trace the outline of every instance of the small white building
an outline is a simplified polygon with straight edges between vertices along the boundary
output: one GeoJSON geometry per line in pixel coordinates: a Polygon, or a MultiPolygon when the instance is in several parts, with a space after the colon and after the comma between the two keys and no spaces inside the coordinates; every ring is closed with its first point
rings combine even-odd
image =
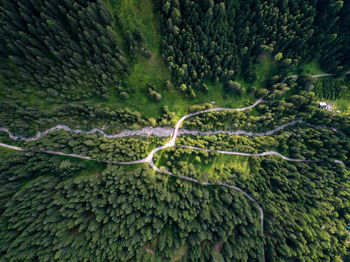
{"type": "Polygon", "coordinates": [[[320,102],[319,105],[320,108],[325,109],[327,107],[327,103],[325,102],[320,102]]]}

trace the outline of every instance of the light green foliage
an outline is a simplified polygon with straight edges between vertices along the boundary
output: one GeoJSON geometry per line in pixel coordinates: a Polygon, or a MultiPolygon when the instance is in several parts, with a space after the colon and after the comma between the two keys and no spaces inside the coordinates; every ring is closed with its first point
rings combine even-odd
{"type": "Polygon", "coordinates": [[[277,53],[274,57],[275,61],[279,61],[283,58],[283,54],[279,52],[280,53],[277,53]]]}

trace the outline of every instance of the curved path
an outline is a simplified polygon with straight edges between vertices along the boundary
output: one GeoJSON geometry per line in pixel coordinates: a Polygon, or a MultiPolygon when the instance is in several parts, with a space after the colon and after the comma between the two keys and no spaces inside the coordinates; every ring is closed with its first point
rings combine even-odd
{"type": "MultiPolygon", "coordinates": [[[[313,78],[318,78],[325,77],[336,76],[336,74],[326,73],[322,74],[320,74],[312,75],[313,78]]],[[[282,82],[283,83],[288,79],[295,78],[293,79],[297,79],[300,76],[298,75],[292,75],[288,76],[285,78],[284,79],[282,82]]],[[[350,71],[344,73],[345,75],[349,75],[350,73],[350,71]]]]}
{"type": "MultiPolygon", "coordinates": [[[[166,148],[175,146],[176,139],[178,135],[180,127],[184,120],[188,118],[196,115],[203,114],[208,112],[221,111],[244,111],[253,108],[259,104],[265,102],[262,98],[259,99],[253,104],[249,106],[241,108],[213,108],[192,113],[186,115],[181,118],[176,124],[174,132],[172,138],[165,145],[158,147],[151,151],[149,155],[146,158],[139,160],[127,162],[116,162],[116,164],[122,164],[126,165],[142,163],[148,163],[155,171],[173,176],[179,177],[170,172],[160,169],[153,163],[153,157],[155,153],[166,148]]],[[[229,188],[233,189],[242,193],[250,200],[257,204],[258,208],[260,212],[260,225],[263,234],[264,214],[263,210],[256,200],[247,193],[240,188],[235,186],[224,184],[213,184],[206,182],[201,182],[196,179],[190,177],[184,176],[180,176],[180,178],[189,181],[206,186],[225,186],[229,188]]],[[[22,151],[27,151],[42,152],[51,154],[55,154],[74,157],[91,160],[95,160],[88,157],[74,154],[66,154],[61,152],[57,152],[48,150],[30,150],[8,145],[6,144],[0,143],[0,146],[6,147],[12,149],[22,151]]],[[[10,138],[17,140],[18,139],[22,140],[26,138],[17,137],[14,136],[10,138]]],[[[265,262],[264,246],[262,243],[263,247],[263,259],[265,262]]],[[[7,131],[9,130],[2,129],[2,131],[7,131]]],[[[102,161],[103,162],[111,163],[112,162],[102,161]]]]}
{"type": "Polygon", "coordinates": [[[297,119],[289,122],[274,129],[264,132],[253,132],[241,130],[235,131],[226,130],[210,131],[200,131],[181,129],[180,128],[178,136],[185,135],[212,135],[221,134],[236,135],[257,136],[259,137],[272,135],[280,131],[285,129],[290,126],[293,126],[299,124],[303,124],[311,127],[316,128],[328,129],[338,133],[343,134],[342,132],[333,127],[330,127],[322,125],[315,125],[307,122],[301,119],[297,119]]]}
{"type": "MultiPolygon", "coordinates": [[[[263,233],[264,213],[262,208],[256,200],[243,190],[240,188],[235,186],[222,183],[214,184],[207,182],[202,182],[196,179],[189,177],[176,175],[166,170],[158,168],[154,163],[153,158],[155,153],[159,151],[176,145],[176,139],[180,133],[179,130],[184,120],[191,117],[209,112],[220,111],[244,111],[253,108],[259,104],[266,102],[261,97],[253,104],[249,106],[241,108],[212,108],[188,114],[184,116],[177,122],[171,139],[164,145],[153,149],[146,158],[134,161],[123,161],[117,162],[93,159],[89,157],[75,154],[71,154],[43,149],[36,150],[23,148],[0,143],[0,146],[19,151],[26,151],[39,152],[58,155],[73,157],[89,160],[97,161],[111,164],[132,165],[130,164],[148,163],[155,171],[196,183],[205,186],[224,186],[240,192],[250,200],[256,204],[260,213],[260,226],[263,233]]],[[[101,130],[96,128],[89,131],[84,131],[76,129],[72,129],[63,125],[59,125],[42,132],[38,132],[37,135],[31,138],[27,138],[19,136],[15,136],[5,128],[0,128],[0,131],[6,132],[12,140],[32,141],[36,140],[52,131],[61,129],[72,132],[90,134],[100,132],[104,137],[111,138],[126,136],[130,136],[130,134],[137,134],[134,132],[145,132],[141,130],[137,131],[130,131],[126,130],[124,134],[108,135],[101,130]]],[[[203,148],[188,146],[183,146],[183,147],[195,150],[204,150],[210,152],[215,152],[223,154],[227,154],[247,156],[256,156],[277,155],[284,159],[284,160],[298,162],[309,162],[312,160],[296,159],[288,158],[274,151],[270,151],[256,154],[252,153],[233,152],[229,151],[213,150],[203,148]]],[[[241,131],[237,131],[233,133],[238,135],[242,134],[250,136],[259,136],[270,135],[292,125],[300,123],[304,123],[311,126],[315,126],[307,123],[301,120],[295,120],[276,128],[270,131],[258,133],[241,131]]],[[[194,132],[190,134],[199,134],[198,131],[188,131],[187,133],[194,132]]],[[[206,134],[214,134],[218,131],[214,131],[211,133],[206,131],[206,134]]],[[[341,161],[337,160],[334,162],[344,165],[341,161]]],[[[326,128],[336,131],[336,129],[327,127],[326,128]]],[[[263,259],[265,262],[265,256],[263,251],[263,259]]]]}
{"type": "Polygon", "coordinates": [[[179,147],[182,148],[186,148],[194,150],[201,150],[209,152],[213,152],[221,154],[237,155],[244,156],[256,156],[258,157],[272,155],[276,155],[287,161],[298,162],[314,162],[316,161],[300,159],[295,159],[284,156],[281,154],[275,151],[270,151],[259,153],[244,153],[232,151],[228,151],[216,150],[209,149],[198,147],[191,146],[185,145],[183,145],[179,147]]]}
{"type": "MultiPolygon", "coordinates": [[[[31,141],[35,141],[48,134],[54,131],[63,130],[68,132],[72,132],[78,134],[89,134],[100,133],[103,137],[111,139],[122,137],[137,136],[148,136],[152,135],[160,137],[168,137],[172,134],[174,134],[172,140],[171,140],[173,145],[176,139],[176,138],[181,131],[179,133],[179,128],[184,120],[189,117],[209,112],[218,111],[229,111],[227,110],[243,111],[252,108],[261,103],[266,101],[259,99],[252,105],[247,107],[235,109],[229,108],[213,108],[205,110],[200,111],[186,115],[180,119],[177,123],[175,129],[175,133],[173,128],[167,127],[146,127],[139,130],[124,130],[116,134],[110,135],[106,134],[103,129],[95,128],[89,131],[71,128],[65,125],[57,125],[51,128],[44,131],[40,131],[34,136],[29,138],[22,136],[17,136],[12,133],[8,128],[0,127],[0,132],[5,132],[13,140],[18,141],[18,140],[27,142],[31,141]]],[[[195,134],[199,131],[194,131],[184,130],[183,133],[186,134],[195,134]]]]}
{"type": "MultiPolygon", "coordinates": [[[[228,188],[233,189],[241,193],[251,201],[256,204],[257,207],[260,213],[260,227],[263,234],[264,232],[264,212],[262,208],[256,199],[255,199],[246,192],[240,188],[236,186],[231,185],[224,183],[215,184],[207,182],[202,182],[196,179],[187,176],[181,175],[179,176],[172,173],[164,169],[160,169],[153,163],[153,159],[152,159],[150,164],[154,170],[160,173],[166,174],[174,177],[189,181],[204,186],[223,186],[228,188]]],[[[264,243],[262,241],[262,251],[263,261],[265,261],[264,243]]]]}

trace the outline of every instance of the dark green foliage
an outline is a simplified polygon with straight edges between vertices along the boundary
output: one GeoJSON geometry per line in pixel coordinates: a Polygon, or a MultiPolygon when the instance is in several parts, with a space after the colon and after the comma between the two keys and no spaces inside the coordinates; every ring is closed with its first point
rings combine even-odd
{"type": "Polygon", "coordinates": [[[1,198],[0,205],[0,213],[2,214],[6,204],[16,192],[20,190],[22,185],[28,183],[37,177],[48,174],[61,177],[69,177],[72,173],[87,167],[86,163],[82,162],[71,161],[67,159],[65,160],[56,156],[53,157],[45,154],[26,153],[26,154],[14,152],[1,156],[0,167],[0,194],[1,198]]]}
{"type": "Polygon", "coordinates": [[[339,1],[317,0],[318,13],[315,19],[318,26],[316,33],[314,54],[318,56],[323,67],[329,70],[335,70],[343,72],[349,69],[350,63],[350,54],[349,50],[350,46],[350,19],[349,15],[350,11],[350,1],[339,1]]]}
{"type": "Polygon", "coordinates": [[[350,82],[349,80],[337,79],[339,80],[331,79],[320,79],[315,82],[315,89],[313,90],[317,95],[320,98],[329,99],[334,100],[338,98],[343,98],[348,94],[350,93],[350,82]]]}
{"type": "Polygon", "coordinates": [[[12,87],[22,91],[30,86],[34,91],[40,88],[45,96],[66,98],[73,100],[89,97],[94,94],[100,96],[106,93],[106,86],[115,85],[120,78],[127,70],[127,63],[116,37],[113,27],[113,19],[103,0],[79,1],[33,1],[11,1],[1,0],[0,5],[1,14],[0,25],[0,50],[1,70],[7,81],[12,87]]]}
{"type": "MultiPolygon", "coordinates": [[[[172,73],[174,83],[178,86],[184,83],[188,86],[184,91],[190,96],[194,89],[201,89],[204,82],[209,79],[222,79],[229,80],[234,77],[228,70],[237,70],[236,48],[226,41],[229,37],[231,31],[228,27],[226,22],[227,16],[225,9],[225,4],[214,4],[214,1],[207,1],[200,6],[200,4],[192,1],[179,1],[177,5],[170,1],[163,1],[163,11],[166,10],[163,14],[163,28],[164,42],[163,47],[165,60],[167,61],[172,73]]],[[[234,37],[230,40],[234,41],[234,37]]]]}
{"type": "Polygon", "coordinates": [[[307,91],[311,91],[313,87],[314,80],[312,76],[313,75],[307,74],[303,75],[302,75],[297,78],[297,82],[303,89],[307,91]]]}
{"type": "Polygon", "coordinates": [[[46,128],[50,128],[58,124],[67,124],[70,126],[88,130],[98,126],[109,125],[112,132],[116,132],[116,127],[136,127],[148,125],[147,119],[138,112],[134,112],[126,108],[118,108],[112,109],[89,103],[70,103],[57,106],[52,110],[39,111],[39,109],[28,105],[24,106],[22,103],[10,102],[0,102],[0,110],[1,126],[6,126],[14,130],[16,134],[21,134],[26,136],[35,135],[37,129],[42,130],[46,128]]]}
{"type": "Polygon", "coordinates": [[[259,226],[259,214],[255,206],[241,194],[235,191],[221,188],[203,188],[194,184],[160,176],[156,177],[150,169],[139,169],[130,172],[118,167],[110,167],[99,177],[69,179],[61,182],[57,179],[45,177],[36,180],[21,191],[8,202],[6,210],[1,219],[0,237],[2,257],[8,261],[16,261],[20,260],[33,261],[37,258],[42,261],[54,258],[61,260],[70,261],[90,260],[93,256],[95,261],[144,261],[149,255],[144,248],[152,251],[151,261],[156,257],[160,261],[170,261],[175,252],[184,245],[189,246],[184,258],[188,261],[208,261],[216,244],[224,240],[225,250],[231,250],[224,256],[230,259],[245,258],[253,262],[261,257],[261,247],[262,237],[259,226]]]}
{"type": "Polygon", "coordinates": [[[98,133],[89,135],[72,133],[72,132],[57,131],[49,134],[46,137],[39,140],[27,142],[16,142],[21,145],[22,148],[35,149],[41,148],[49,150],[62,152],[68,154],[72,153],[83,156],[88,156],[96,160],[103,161],[133,161],[145,158],[152,149],[157,146],[163,145],[167,138],[160,138],[150,137],[146,138],[138,137],[107,138],[104,137],[98,133]]]}
{"type": "Polygon", "coordinates": [[[207,80],[218,81],[234,80],[240,73],[246,82],[254,82],[257,78],[254,67],[258,60],[268,54],[273,54],[280,67],[280,73],[285,74],[298,62],[304,63],[319,57],[324,68],[331,71],[349,69],[349,44],[345,44],[350,40],[348,28],[350,24],[348,16],[350,4],[347,0],[341,9],[339,2],[325,0],[313,1],[266,1],[260,0],[238,1],[224,0],[199,2],[187,0],[179,0],[175,6],[173,2],[168,0],[163,0],[162,17],[164,39],[163,44],[164,56],[172,72],[173,80],[179,87],[184,82],[189,89],[198,89],[207,80]]]}
{"type": "Polygon", "coordinates": [[[262,160],[259,168],[255,169],[259,175],[255,183],[259,189],[265,188],[266,192],[261,196],[265,199],[267,207],[271,203],[271,207],[266,209],[266,234],[268,235],[266,255],[267,261],[275,261],[281,258],[288,260],[296,258],[301,258],[316,261],[321,258],[329,261],[336,258],[340,261],[341,257],[346,254],[346,249],[342,242],[349,237],[344,228],[344,215],[349,213],[349,201],[347,200],[350,188],[346,180],[346,171],[338,166],[313,164],[296,164],[273,160],[262,160]],[[277,197],[267,197],[271,194],[277,197]],[[276,205],[276,202],[281,202],[281,205],[276,205]]]}
{"type": "MultiPolygon", "coordinates": [[[[249,158],[250,170],[249,175],[244,175],[228,164],[215,167],[218,154],[179,148],[170,150],[162,156],[160,162],[175,163],[166,167],[177,174],[196,177],[197,179],[214,183],[222,182],[238,186],[255,197],[264,210],[265,216],[264,231],[266,244],[265,249],[266,261],[275,261],[299,259],[305,259],[317,261],[321,258],[326,261],[330,261],[335,258],[339,259],[347,253],[344,244],[350,238],[345,229],[345,221],[349,220],[350,204],[348,200],[350,193],[350,188],[347,178],[348,172],[342,167],[331,162],[315,163],[295,163],[284,161],[277,157],[249,158]],[[210,173],[202,173],[198,171],[203,164],[215,166],[210,173]],[[192,158],[201,158],[202,164],[197,164],[192,158]]],[[[217,136],[217,142],[220,145],[228,141],[217,136]]],[[[230,249],[225,247],[222,256],[226,257],[230,249]]],[[[197,140],[200,145],[206,142],[197,140]]],[[[215,140],[214,135],[210,139],[215,140]]]]}

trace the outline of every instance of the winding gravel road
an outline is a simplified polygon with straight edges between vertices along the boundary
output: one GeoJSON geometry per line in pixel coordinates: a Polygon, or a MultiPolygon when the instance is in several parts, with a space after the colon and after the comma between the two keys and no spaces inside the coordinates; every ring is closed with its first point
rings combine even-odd
{"type": "MultiPolygon", "coordinates": [[[[180,131],[180,127],[185,119],[198,115],[210,112],[219,111],[244,111],[253,108],[259,104],[266,102],[261,98],[251,105],[243,108],[213,108],[192,113],[185,115],[177,122],[171,139],[164,145],[153,149],[146,158],[134,161],[117,161],[119,162],[93,159],[89,157],[75,154],[71,154],[43,149],[27,149],[2,143],[0,143],[0,146],[14,150],[21,151],[25,151],[38,152],[59,155],[66,156],[112,164],[129,165],[136,164],[147,163],[157,172],[169,175],[205,186],[222,186],[233,189],[242,193],[243,195],[256,204],[260,213],[260,226],[263,233],[264,231],[263,227],[264,221],[264,213],[262,208],[256,200],[241,188],[223,183],[215,184],[207,182],[202,182],[196,179],[182,175],[178,176],[166,170],[158,168],[154,163],[153,158],[158,151],[175,146],[177,137],[181,134],[206,135],[222,133],[225,131],[214,131],[205,132],[184,130],[180,131]]],[[[7,133],[11,139],[15,140],[30,141],[36,140],[56,130],[63,130],[76,133],[92,134],[93,133],[100,133],[107,138],[113,138],[137,135],[163,134],[164,130],[163,128],[145,128],[141,130],[126,130],[114,135],[108,135],[103,130],[95,128],[90,131],[85,131],[77,129],[72,129],[63,125],[58,125],[43,132],[38,132],[34,137],[28,138],[13,135],[7,128],[0,128],[0,131],[7,133]]],[[[287,161],[300,162],[311,162],[311,160],[299,159],[295,159],[284,156],[277,152],[273,151],[258,153],[250,153],[236,152],[217,150],[212,150],[204,148],[189,146],[182,146],[180,147],[196,150],[204,150],[210,152],[216,152],[222,154],[226,154],[248,156],[259,156],[276,155],[287,161]]],[[[290,126],[298,124],[305,124],[314,127],[319,127],[312,124],[307,123],[302,120],[295,120],[266,132],[226,131],[225,133],[238,135],[259,136],[264,136],[271,135],[290,126]]],[[[334,162],[343,165],[345,168],[345,164],[339,160],[335,160],[334,162]]],[[[320,127],[338,131],[334,128],[330,127],[320,126],[320,127]]],[[[265,261],[265,255],[263,251],[263,261],[265,261]]],[[[264,250],[264,244],[262,244],[262,250],[264,250]]],[[[166,132],[170,132],[168,128],[166,132]]]]}
{"type": "MultiPolygon", "coordinates": [[[[249,106],[241,108],[213,108],[192,113],[186,115],[181,118],[176,124],[171,140],[166,143],[165,145],[158,147],[151,151],[149,155],[145,158],[140,160],[132,161],[126,162],[128,161],[115,162],[117,164],[127,165],[143,163],[147,163],[157,172],[173,176],[178,178],[196,183],[205,186],[224,186],[235,190],[240,192],[250,200],[254,202],[257,206],[259,210],[260,214],[260,226],[263,234],[264,213],[262,208],[257,201],[246,192],[240,188],[235,186],[221,183],[219,184],[214,184],[207,182],[201,182],[198,180],[190,177],[184,176],[178,176],[168,171],[159,169],[153,162],[153,158],[155,153],[166,148],[175,146],[176,140],[179,133],[180,127],[185,119],[201,114],[209,112],[220,111],[242,111],[247,110],[253,108],[259,104],[265,102],[263,99],[258,99],[255,103],[249,106]]],[[[89,157],[74,154],[70,154],[42,149],[36,150],[25,149],[18,147],[0,143],[0,146],[20,151],[29,151],[40,152],[59,155],[75,157],[83,159],[92,160],[96,160],[89,157]]],[[[9,134],[10,138],[16,140],[21,139],[19,140],[30,141],[35,140],[42,136],[42,134],[46,134],[54,130],[52,129],[48,130],[42,133],[38,133],[35,137],[31,138],[18,137],[11,134],[11,137],[9,130],[4,128],[0,130],[9,134]]],[[[73,130],[64,126],[60,126],[60,128],[69,131],[73,130]]],[[[89,132],[101,132],[102,130],[93,129],[89,132]]],[[[104,161],[99,161],[101,162],[110,163],[114,163],[114,162],[104,161]]],[[[263,259],[265,262],[265,255],[263,251],[263,259]]],[[[262,243],[262,250],[264,251],[264,246],[262,243]]],[[[245,152],[240,154],[245,155],[245,152]]]]}
{"type": "MultiPolygon", "coordinates": [[[[264,212],[262,208],[256,199],[255,199],[246,192],[240,188],[236,186],[231,185],[224,183],[215,184],[207,182],[202,182],[196,179],[187,176],[181,175],[179,176],[172,173],[164,169],[159,169],[153,162],[153,158],[151,161],[151,165],[155,171],[161,173],[185,180],[202,185],[203,186],[223,186],[228,188],[233,189],[241,193],[251,201],[256,204],[257,207],[260,213],[260,227],[263,234],[264,232],[264,212]]],[[[262,257],[263,255],[263,261],[265,261],[264,245],[262,242],[262,248],[263,252],[262,257]]]]}

